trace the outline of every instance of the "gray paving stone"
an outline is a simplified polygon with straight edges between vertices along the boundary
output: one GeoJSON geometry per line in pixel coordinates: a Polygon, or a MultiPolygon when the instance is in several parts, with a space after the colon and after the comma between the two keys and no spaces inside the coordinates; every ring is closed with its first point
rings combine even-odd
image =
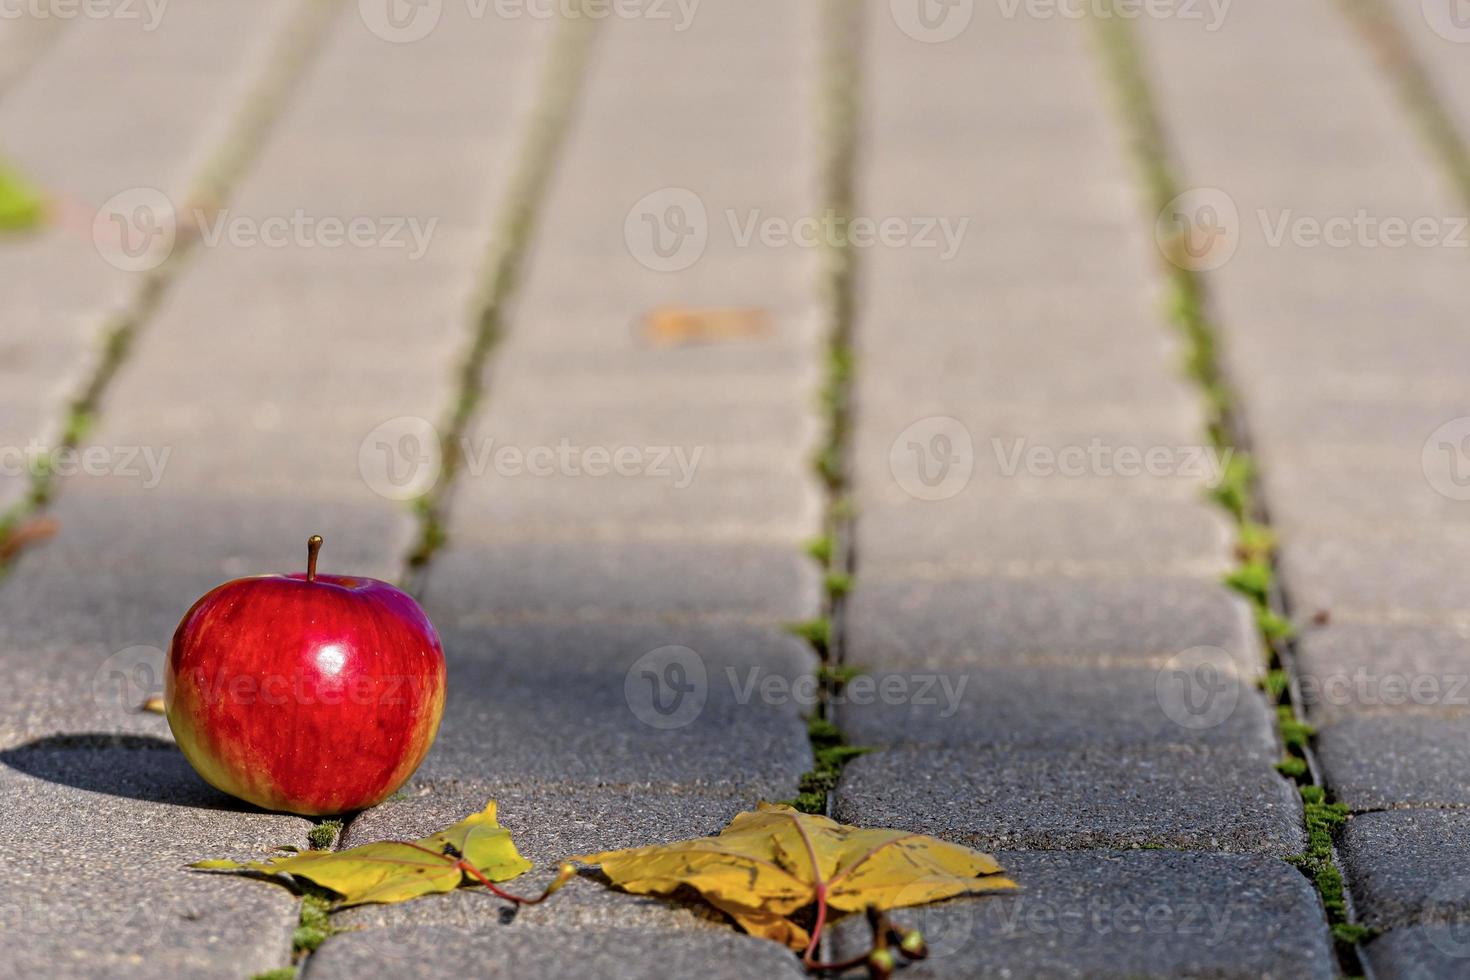
{"type": "Polygon", "coordinates": [[[1347,623],[1306,629],[1297,640],[1297,660],[1302,696],[1313,722],[1322,725],[1355,714],[1390,713],[1395,709],[1429,709],[1441,716],[1470,712],[1470,669],[1465,658],[1470,651],[1470,631],[1452,626],[1429,626],[1347,623]]]}
{"type": "MultiPolygon", "coordinates": [[[[1309,883],[1289,865],[1263,856],[1160,851],[1015,852],[996,855],[1008,873],[1023,886],[1020,892],[958,900],[893,913],[896,920],[923,930],[931,956],[906,968],[903,975],[914,977],[1237,977],[1294,976],[1324,978],[1335,976],[1335,966],[1320,905],[1309,883]]],[[[839,929],[841,956],[867,949],[866,925],[850,923],[839,929]]]]}
{"type": "Polygon", "coordinates": [[[1185,566],[1202,576],[1223,575],[1231,566],[1230,549],[1234,535],[1217,510],[1201,500],[1128,499],[1116,496],[1089,503],[1073,499],[987,500],[980,508],[967,500],[964,507],[936,508],[928,502],[915,499],[900,507],[864,508],[861,518],[863,564],[885,569],[906,564],[979,562],[994,565],[1010,561],[1099,563],[1114,562],[1150,571],[1185,566]]]}
{"type": "MultiPolygon", "coordinates": [[[[61,531],[48,547],[26,554],[0,590],[0,661],[20,692],[0,731],[7,770],[25,774],[23,791],[4,794],[5,816],[19,826],[50,827],[33,835],[55,856],[102,850],[85,879],[62,860],[22,854],[27,901],[40,936],[23,951],[18,969],[50,975],[159,974],[239,976],[287,964],[296,904],[284,890],[187,873],[182,865],[207,856],[258,856],[273,844],[302,842],[306,821],[242,810],[203,785],[165,740],[142,749],[85,756],[92,739],[109,732],[161,733],[161,719],[129,711],[159,680],[128,658],[133,647],[161,649],[188,603],[225,577],[300,568],[303,536],[317,530],[329,538],[323,569],[394,578],[416,527],[411,514],[373,490],[359,469],[358,450],[374,426],[397,413],[439,418],[452,398],[448,383],[466,337],[465,300],[475,288],[515,147],[516,112],[542,55],[536,23],[474,43],[457,31],[388,59],[358,19],[343,12],[260,162],[240,187],[234,206],[253,219],[305,210],[319,217],[353,218],[354,188],[392,187],[405,214],[431,213],[445,201],[412,188],[447,189],[449,181],[423,181],[422,162],[374,153],[395,138],[363,102],[350,139],[337,142],[332,191],[297,197],[287,177],[302,159],[319,156],[312,129],[367,78],[438,108],[442,140],[425,144],[476,163],[477,193],[454,199],[473,231],[443,238],[433,260],[415,269],[358,250],[354,258],[321,260],[307,244],[280,249],[199,249],[150,322],[111,388],[93,444],[172,450],[159,485],[103,477],[66,480],[53,512],[61,531]],[[446,86],[416,73],[458,49],[459,84],[446,86]],[[92,921],[66,922],[62,904],[84,910],[92,921]],[[77,932],[95,932],[95,944],[78,943],[77,932]]],[[[208,100],[204,76],[222,61],[211,32],[247,43],[271,22],[259,8],[225,4],[228,13],[181,13],[189,65],[164,75],[159,91],[177,96],[139,102],[164,118],[177,113],[192,146],[200,121],[188,106],[208,100]]],[[[68,82],[46,96],[118,116],[97,132],[127,154],[79,153],[64,113],[35,134],[34,160],[65,149],[81,168],[51,175],[74,195],[96,171],[114,180],[138,170],[129,152],[175,145],[146,127],[116,134],[133,116],[68,82]]],[[[138,58],[106,68],[123,78],[118,98],[134,97],[138,58]]],[[[82,75],[92,89],[113,91],[94,75],[82,75]]]]}
{"type": "Polygon", "coordinates": [[[1336,533],[1291,532],[1290,526],[1283,530],[1280,557],[1284,579],[1300,608],[1361,613],[1389,609],[1420,610],[1433,613],[1456,613],[1470,608],[1470,591],[1457,571],[1463,564],[1461,547],[1446,541],[1443,529],[1428,526],[1377,533],[1360,529],[1356,535],[1345,529],[1336,533]]]}
{"type": "Polygon", "coordinates": [[[296,904],[288,893],[241,880],[221,880],[185,869],[189,862],[212,857],[255,858],[279,844],[303,844],[308,823],[300,818],[262,813],[214,791],[196,775],[170,741],[147,737],[117,739],[77,734],[41,740],[0,751],[0,814],[6,823],[8,843],[0,865],[8,883],[6,900],[0,903],[0,924],[9,939],[4,974],[69,977],[178,975],[232,977],[276,967],[288,957],[296,904]]]}
{"type": "Polygon", "coordinates": [[[404,933],[395,959],[385,959],[382,940],[367,931],[335,937],[313,956],[304,975],[310,978],[362,977],[391,963],[395,977],[444,977],[462,973],[468,960],[485,976],[512,978],[555,978],[587,976],[633,980],[683,977],[742,978],[754,975],[793,979],[807,976],[795,956],[774,943],[734,933],[713,924],[695,935],[634,929],[601,928],[566,931],[559,927],[481,928],[473,933],[428,927],[404,933]]]}
{"type": "Polygon", "coordinates": [[[1340,835],[1339,848],[1359,920],[1370,927],[1385,931],[1413,924],[1470,922],[1470,858],[1463,845],[1470,831],[1470,813],[1438,810],[1368,812],[1351,818],[1340,835]]]}
{"type": "Polygon", "coordinates": [[[1302,528],[1314,529],[1351,527],[1355,522],[1360,526],[1435,525],[1448,531],[1470,520],[1470,511],[1462,503],[1435,491],[1425,476],[1419,451],[1365,448],[1360,445],[1340,446],[1314,445],[1301,451],[1258,456],[1267,497],[1284,501],[1276,513],[1302,528]]]}
{"type": "MultiPolygon", "coordinates": [[[[452,397],[448,383],[468,332],[464,303],[475,288],[515,149],[516,108],[528,93],[548,29],[529,19],[482,44],[450,29],[383,62],[380,45],[354,16],[335,20],[319,55],[230,205],[252,220],[302,210],[313,217],[354,218],[354,192],[369,186],[394,188],[400,215],[432,215],[442,202],[412,192],[444,184],[422,180],[421,161],[377,157],[394,139],[374,118],[337,142],[333,183],[309,196],[296,197],[289,178],[302,159],[318,157],[316,128],[341,106],[344,93],[385,87],[461,114],[439,120],[439,141],[461,139],[455,154],[477,166],[477,189],[457,202],[472,217],[475,233],[444,237],[431,260],[418,265],[359,248],[331,253],[300,242],[285,248],[201,248],[177,280],[111,386],[93,445],[144,448],[166,462],[157,485],[118,473],[66,479],[53,511],[61,530],[45,549],[29,554],[0,591],[0,654],[21,680],[20,708],[0,725],[7,743],[24,736],[81,730],[157,732],[157,720],[128,711],[145,693],[108,684],[109,658],[136,647],[166,648],[175,624],[194,599],[226,578],[301,568],[303,539],[314,531],[328,538],[322,569],[396,579],[417,528],[402,506],[376,492],[358,457],[364,442],[379,424],[398,415],[440,418],[452,397]],[[419,68],[453,63],[462,84],[445,87],[419,68]],[[410,324],[414,342],[406,356],[403,337],[410,324]],[[93,699],[100,679],[105,697],[93,699]]],[[[199,30],[197,11],[180,21],[180,29],[199,30]]]]}
{"type": "Polygon", "coordinates": [[[445,610],[472,610],[481,615],[528,613],[627,615],[636,613],[743,617],[771,624],[810,618],[818,607],[820,583],[816,566],[799,551],[799,542],[759,545],[729,544],[716,540],[646,541],[635,538],[614,542],[498,542],[490,531],[474,524],[474,510],[462,509],[451,531],[451,544],[436,559],[424,589],[445,610]]]}
{"type": "Polygon", "coordinates": [[[1216,646],[1234,655],[1244,671],[1261,662],[1253,624],[1243,601],[1217,582],[1179,578],[1133,577],[1072,577],[1063,565],[1054,574],[931,581],[883,581],[875,571],[861,577],[849,603],[849,662],[866,667],[971,666],[1062,657],[1081,663],[1110,657],[1168,656],[1196,646],[1216,646]]]}
{"type": "Polygon", "coordinates": [[[846,765],[836,795],[836,816],[844,821],[905,828],[965,842],[989,850],[1011,848],[1062,850],[1155,846],[1285,855],[1299,851],[1304,842],[1298,796],[1271,768],[1272,757],[1248,754],[1237,747],[1164,746],[1159,748],[1050,750],[984,749],[894,749],[861,757],[846,765]]]}
{"type": "Polygon", "coordinates": [[[1355,810],[1379,809],[1410,805],[1470,805],[1470,717],[1442,718],[1419,712],[1400,711],[1392,714],[1350,718],[1318,730],[1315,743],[1331,796],[1355,810]]]}
{"type": "Polygon", "coordinates": [[[1173,743],[1237,746],[1250,753],[1268,755],[1279,748],[1264,700],[1255,693],[1254,675],[1231,674],[1228,662],[1210,680],[1221,685],[1218,709],[1187,674],[1184,688],[1162,659],[1155,663],[1099,666],[1058,663],[1043,665],[998,665],[959,670],[873,671],[861,681],[850,681],[838,699],[837,717],[851,743],[866,746],[941,746],[951,748],[994,746],[1032,749],[1101,748],[1105,746],[1147,747],[1173,743]],[[1191,713],[1183,697],[1193,694],[1196,710],[1191,713]]]}
{"type": "Polygon", "coordinates": [[[509,625],[469,630],[450,625],[443,630],[450,676],[444,723],[418,778],[436,785],[466,780],[493,783],[625,783],[717,787],[773,798],[791,798],[798,777],[812,765],[802,715],[813,708],[815,659],[804,644],[776,629],[671,623],[621,623],[592,621],[509,625]]]}
{"type": "Polygon", "coordinates": [[[39,17],[20,10],[20,16],[8,18],[0,26],[0,85],[0,98],[39,59],[55,40],[66,23],[55,17],[39,17]]]}
{"type": "Polygon", "coordinates": [[[514,616],[667,616],[747,621],[766,626],[813,617],[820,607],[819,571],[801,552],[801,542],[820,528],[820,497],[807,463],[820,431],[809,398],[820,382],[816,257],[811,251],[738,244],[729,237],[724,214],[801,215],[810,212],[809,190],[796,169],[774,163],[806,152],[804,107],[790,93],[810,85],[799,11],[776,3],[712,5],[681,35],[629,20],[609,20],[549,198],[514,321],[487,376],[487,403],[470,436],[471,445],[555,445],[563,438],[582,444],[703,446],[710,464],[685,492],[651,481],[635,481],[603,495],[590,479],[568,476],[542,498],[535,483],[469,478],[457,486],[446,548],[429,572],[425,593],[443,610],[514,616]],[[660,272],[639,261],[625,228],[641,198],[667,187],[691,189],[708,213],[708,248],[685,268],[660,272]],[[703,351],[655,350],[640,339],[636,324],[650,308],[668,306],[759,306],[772,316],[771,337],[711,345],[703,351]],[[708,106],[730,104],[721,70],[747,79],[737,104],[713,126],[708,106]],[[754,52],[732,46],[735,37],[761,38],[754,52]],[[663,66],[658,79],[642,68],[650,56],[663,66]],[[629,125],[628,104],[644,107],[629,125]],[[765,67],[754,75],[749,57],[765,67]]]}
{"type": "MultiPolygon", "coordinates": [[[[108,314],[128,298],[137,280],[105,262],[92,241],[91,224],[98,207],[115,194],[134,187],[153,187],[181,199],[194,175],[190,168],[232,106],[230,97],[253,66],[287,4],[218,3],[207,9],[176,11],[149,31],[117,18],[5,18],[0,43],[13,49],[0,58],[0,131],[6,132],[6,159],[51,200],[55,223],[34,233],[0,238],[0,260],[7,269],[6,314],[0,321],[0,447],[12,452],[34,442],[49,447],[59,438],[64,406],[95,367],[96,348],[108,314]],[[105,66],[110,57],[118,57],[135,68],[121,73],[105,66]],[[206,64],[197,63],[200,47],[212,53],[206,64]]],[[[0,479],[0,509],[14,505],[25,493],[27,478],[9,470],[0,479]]]]}
{"type": "Polygon", "coordinates": [[[1436,95],[1449,113],[1462,134],[1470,130],[1470,99],[1464,89],[1469,78],[1463,56],[1465,38],[1463,22],[1442,16],[1451,12],[1407,0],[1391,0],[1389,6],[1394,9],[1412,49],[1424,63],[1436,87],[1436,95]]]}
{"type": "Polygon", "coordinates": [[[1366,948],[1366,957],[1374,976],[1388,980],[1444,980],[1464,976],[1470,954],[1470,941],[1464,925],[1428,925],[1396,929],[1371,941],[1366,948]]]}

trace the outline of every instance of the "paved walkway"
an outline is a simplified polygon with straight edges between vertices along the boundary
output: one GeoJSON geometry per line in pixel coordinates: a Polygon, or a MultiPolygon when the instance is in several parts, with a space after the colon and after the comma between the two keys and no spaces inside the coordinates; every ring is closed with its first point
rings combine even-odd
{"type": "MultiPolygon", "coordinates": [[[[632,5],[638,16],[556,19],[455,0],[409,8],[319,0],[116,6],[67,19],[55,1],[0,20],[0,155],[47,190],[56,222],[0,241],[0,507],[50,538],[17,554],[0,586],[0,813],[5,823],[2,976],[247,976],[290,965],[298,906],[283,889],[186,873],[186,862],[306,842],[309,820],[246,810],[201,783],[141,702],[160,685],[161,650],[189,601],[226,577],[299,567],[308,533],[327,537],[323,567],[412,583],[444,636],[450,697],[435,750],[401,795],[348,821],[338,846],[431,832],[496,798],[541,881],[565,854],[708,834],[757,801],[816,791],[840,820],[911,828],[997,852],[1025,892],[911,912],[935,948],[916,976],[1462,976],[1470,958],[1470,599],[1462,572],[1470,538],[1470,336],[1463,322],[1467,201],[1422,103],[1349,0],[1180,5],[1126,24],[1168,145],[1139,144],[1139,112],[1106,69],[1118,36],[1086,4],[731,1],[632,5]],[[1295,640],[1270,643],[1238,590],[1241,528],[1211,496],[1227,456],[1249,450],[1276,551],[1268,608],[1298,624],[1295,640]],[[817,712],[865,748],[830,789],[814,778],[807,717],[817,712]],[[95,450],[89,473],[30,476],[13,459],[62,443],[95,450]],[[1314,851],[1303,790],[1353,814],[1314,851]],[[1342,870],[1348,904],[1326,903],[1301,854],[1342,870]],[[1223,403],[1184,364],[1215,338],[1223,403]],[[1159,173],[1186,193],[1155,222],[1159,173]],[[823,656],[848,679],[816,704],[823,656]],[[789,627],[821,621],[831,638],[813,645],[789,627]],[[1316,733],[1293,749],[1298,716],[1316,733]]],[[[314,978],[462,974],[468,961],[497,976],[801,976],[795,959],[700,910],[578,883],[505,925],[492,898],[466,894],[354,911],[300,969],[314,978]]],[[[1470,30],[1418,0],[1375,0],[1430,81],[1450,137],[1470,133],[1470,30]]],[[[833,956],[861,948],[839,930],[833,956]]]]}

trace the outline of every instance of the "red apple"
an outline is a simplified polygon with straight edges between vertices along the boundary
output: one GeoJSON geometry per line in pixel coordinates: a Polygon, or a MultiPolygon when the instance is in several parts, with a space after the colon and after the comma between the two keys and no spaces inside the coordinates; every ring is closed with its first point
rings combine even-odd
{"type": "Polygon", "coordinates": [[[170,645],[165,678],[165,707],[170,727],[186,758],[206,781],[223,791],[267,809],[310,815],[340,814],[372,806],[395,792],[419,766],[438,732],[445,696],[445,662],[438,634],[418,604],[401,590],[375,579],[315,574],[321,538],[309,540],[306,574],[256,576],[227,582],[201,597],[183,617],[170,645]]]}

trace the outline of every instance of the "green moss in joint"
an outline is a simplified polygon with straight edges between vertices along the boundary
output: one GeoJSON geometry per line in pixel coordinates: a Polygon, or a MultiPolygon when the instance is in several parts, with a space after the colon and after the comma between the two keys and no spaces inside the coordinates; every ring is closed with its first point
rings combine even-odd
{"type": "Polygon", "coordinates": [[[339,819],[327,819],[317,823],[308,834],[308,842],[313,850],[327,850],[335,843],[343,827],[343,822],[339,819]]]}
{"type": "Polygon", "coordinates": [[[831,641],[831,622],[825,618],[814,619],[788,624],[786,628],[788,632],[809,642],[817,651],[820,656],[825,657],[831,641]]]}
{"type": "Polygon", "coordinates": [[[1311,737],[1315,734],[1315,728],[1311,725],[1296,718],[1293,709],[1288,705],[1282,705],[1277,708],[1278,718],[1278,727],[1280,731],[1283,743],[1288,749],[1300,752],[1305,750],[1311,737]]]}
{"type": "Polygon", "coordinates": [[[839,597],[847,595],[852,590],[853,582],[852,576],[842,572],[829,572],[825,577],[824,582],[826,593],[831,597],[839,597]]]}
{"type": "Polygon", "coordinates": [[[1258,682],[1261,689],[1270,695],[1273,701],[1278,701],[1289,691],[1290,679],[1289,675],[1285,670],[1273,669],[1265,674],[1258,682]]]}
{"type": "Polygon", "coordinates": [[[1256,603],[1264,605],[1268,602],[1273,580],[1272,566],[1267,561],[1252,560],[1244,563],[1225,577],[1225,582],[1230,586],[1256,603]]]}
{"type": "Polygon", "coordinates": [[[1296,635],[1296,628],[1289,620],[1281,616],[1269,608],[1262,606],[1257,606],[1255,613],[1257,625],[1263,635],[1270,641],[1282,641],[1290,639],[1296,635]]]}
{"type": "Polygon", "coordinates": [[[859,667],[842,665],[823,665],[818,668],[817,675],[819,680],[830,689],[839,689],[863,672],[859,667]]]}
{"type": "Polygon", "coordinates": [[[1322,898],[1328,921],[1337,940],[1348,945],[1357,943],[1367,934],[1366,930],[1347,921],[1345,890],[1341,874],[1332,859],[1333,834],[1348,819],[1349,811],[1343,803],[1326,803],[1324,790],[1318,786],[1304,786],[1300,788],[1308,837],[1307,851],[1286,859],[1313,882],[1322,898]]]}
{"type": "Polygon", "coordinates": [[[872,750],[868,748],[846,745],[839,729],[829,721],[818,717],[808,719],[808,736],[813,754],[813,768],[801,776],[798,785],[798,796],[786,802],[803,812],[819,814],[825,812],[828,794],[837,784],[843,766],[852,759],[872,750]]]}
{"type": "Polygon", "coordinates": [[[293,980],[297,975],[297,970],[293,967],[281,967],[253,975],[249,980],[293,980]]]}
{"type": "MultiPolygon", "coordinates": [[[[1219,484],[1212,491],[1212,498],[1227,510],[1240,522],[1245,522],[1252,511],[1252,497],[1251,488],[1255,473],[1255,467],[1249,455],[1237,449],[1230,457],[1224,468],[1219,484]]],[[[1226,396],[1222,394],[1219,399],[1226,400],[1226,396]]],[[[1215,442],[1220,443],[1221,439],[1217,438],[1215,442]]]]}

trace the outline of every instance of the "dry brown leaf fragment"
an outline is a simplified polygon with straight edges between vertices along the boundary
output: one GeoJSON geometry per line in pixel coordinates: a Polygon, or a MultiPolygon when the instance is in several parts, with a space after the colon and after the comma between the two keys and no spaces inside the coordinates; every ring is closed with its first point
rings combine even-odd
{"type": "Polygon", "coordinates": [[[651,311],[644,317],[643,332],[645,340],[652,345],[667,346],[701,343],[716,343],[755,339],[766,336],[771,330],[770,318],[767,311],[757,308],[738,307],[724,308],[662,307],[651,311]]]}
{"type": "Polygon", "coordinates": [[[56,519],[49,517],[34,517],[14,525],[0,540],[0,563],[9,561],[25,549],[38,544],[54,536],[60,530],[60,524],[56,519]]]}

